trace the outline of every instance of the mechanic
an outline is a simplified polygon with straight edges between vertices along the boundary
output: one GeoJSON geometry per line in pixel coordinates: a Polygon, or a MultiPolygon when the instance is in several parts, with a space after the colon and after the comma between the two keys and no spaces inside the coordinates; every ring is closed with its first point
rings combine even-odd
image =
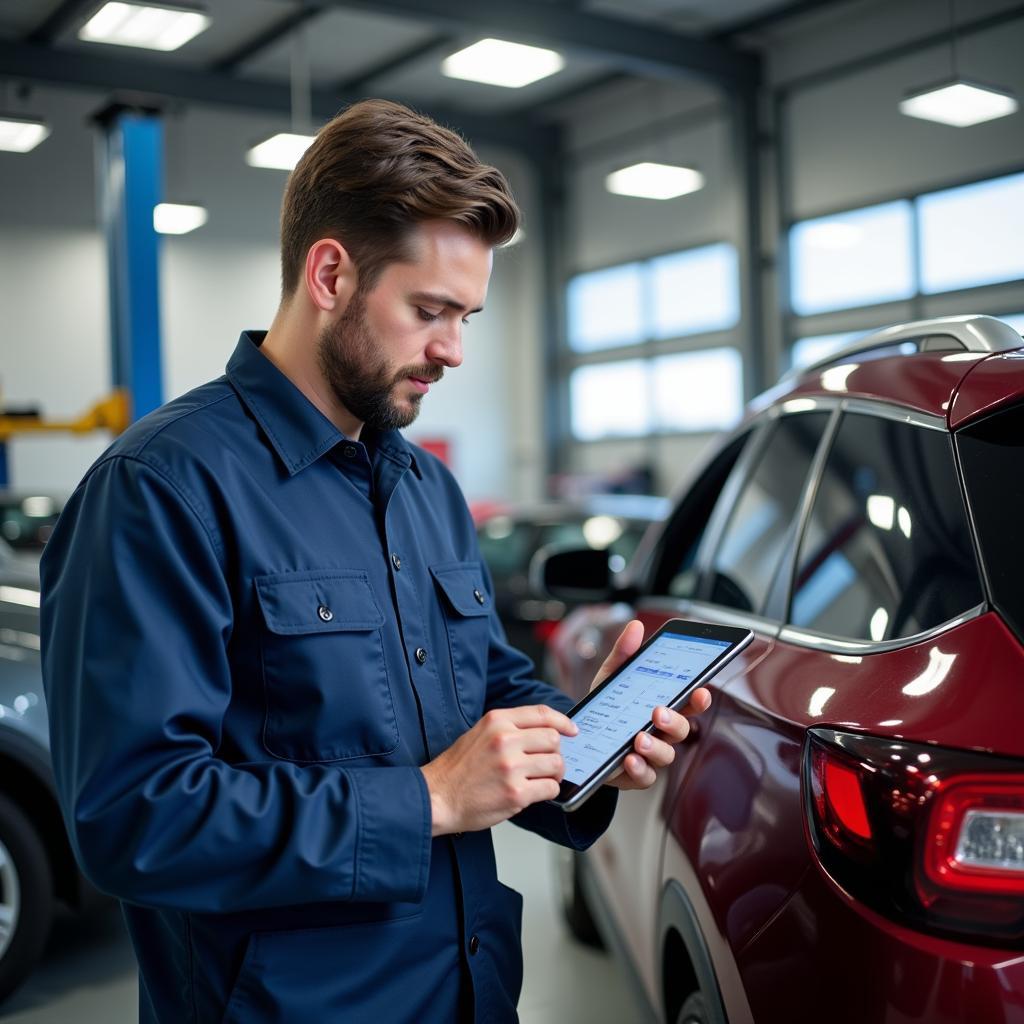
{"type": "MultiPolygon", "coordinates": [[[[355,104],[323,128],[288,180],[281,218],[282,302],[268,332],[243,332],[224,375],[137,421],[87,472],[56,527],[42,561],[42,653],[57,788],[76,857],[92,882],[120,899],[139,963],[141,1022],[388,1022],[514,1021],[521,979],[520,896],[497,881],[490,827],[508,818],[560,844],[583,849],[608,826],[618,789],[648,787],[689,730],[685,716],[657,708],[657,735],[639,737],[622,774],[573,816],[551,806],[563,772],[558,737],[573,733],[566,696],[534,678],[531,662],[506,644],[464,498],[444,464],[402,438],[429,389],[462,360],[462,326],[483,307],[495,248],[513,237],[520,216],[506,180],[451,132],[400,105],[376,100],[355,104]]],[[[634,621],[625,630],[601,672],[605,674],[639,647],[643,628],[634,621]]],[[[703,711],[711,696],[697,692],[687,712],[703,711]]]]}

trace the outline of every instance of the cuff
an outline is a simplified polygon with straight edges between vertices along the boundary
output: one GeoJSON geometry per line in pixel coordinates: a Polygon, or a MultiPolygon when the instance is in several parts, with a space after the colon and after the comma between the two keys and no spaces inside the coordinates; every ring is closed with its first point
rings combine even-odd
{"type": "Polygon", "coordinates": [[[425,778],[417,767],[346,769],[355,794],[358,811],[358,832],[351,899],[355,901],[418,902],[425,896],[430,866],[431,838],[431,806],[425,778]]]}

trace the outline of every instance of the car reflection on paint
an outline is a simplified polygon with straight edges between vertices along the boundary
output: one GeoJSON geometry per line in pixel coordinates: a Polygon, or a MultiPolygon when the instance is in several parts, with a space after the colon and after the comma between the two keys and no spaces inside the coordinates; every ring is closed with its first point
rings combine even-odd
{"type": "MultiPolygon", "coordinates": [[[[589,556],[607,580],[604,603],[581,607],[566,617],[550,646],[558,684],[578,700],[625,622],[638,616],[648,634],[674,615],[752,628],[755,642],[713,682],[714,701],[653,791],[623,795],[612,827],[593,849],[566,865],[564,895],[569,926],[584,938],[603,937],[631,968],[657,1019],[675,1024],[829,1020],[830,1024],[1024,1022],[1024,590],[1019,569],[1024,563],[1024,351],[1017,332],[988,317],[954,317],[888,329],[782,383],[753,403],[740,427],[718,441],[679,493],[663,528],[647,536],[624,573],[612,574],[599,556],[589,556]]],[[[551,555],[538,569],[553,595],[569,595],[580,553],[551,555]]]]}

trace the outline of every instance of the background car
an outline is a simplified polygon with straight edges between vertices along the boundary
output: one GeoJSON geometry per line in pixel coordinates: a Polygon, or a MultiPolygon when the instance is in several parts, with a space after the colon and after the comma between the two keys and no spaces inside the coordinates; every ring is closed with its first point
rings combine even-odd
{"type": "Polygon", "coordinates": [[[512,506],[491,505],[476,516],[478,541],[494,582],[496,608],[512,644],[532,657],[538,670],[543,668],[544,646],[568,608],[578,603],[578,599],[560,600],[540,593],[530,578],[530,565],[537,551],[585,548],[607,552],[612,570],[624,569],[648,527],[664,518],[670,504],[665,498],[642,495],[595,495],[584,500],[554,502],[512,506]]]}
{"type": "Polygon", "coordinates": [[[57,522],[64,500],[52,495],[14,492],[0,489],[0,537],[15,552],[39,555],[57,522]]]}
{"type": "Polygon", "coordinates": [[[57,903],[76,909],[100,904],[102,900],[77,869],[57,803],[50,762],[47,717],[40,670],[38,554],[19,553],[0,540],[0,1002],[25,980],[44,949],[57,903]]]}
{"type": "Polygon", "coordinates": [[[607,942],[622,954],[658,1019],[689,1024],[827,1020],[840,1024],[1024,1021],[1024,578],[1024,473],[1024,351],[1020,335],[991,317],[958,317],[887,329],[757,399],[739,428],[719,441],[679,495],[662,531],[646,540],[625,573],[611,574],[601,555],[553,554],[542,567],[549,588],[566,594],[583,556],[608,579],[607,602],[571,613],[552,642],[559,685],[579,699],[625,621],[638,616],[649,633],[674,615],[750,627],[755,641],[713,681],[715,701],[654,791],[626,796],[607,835],[572,865],[565,894],[570,925],[578,928],[590,910],[607,942]]]}

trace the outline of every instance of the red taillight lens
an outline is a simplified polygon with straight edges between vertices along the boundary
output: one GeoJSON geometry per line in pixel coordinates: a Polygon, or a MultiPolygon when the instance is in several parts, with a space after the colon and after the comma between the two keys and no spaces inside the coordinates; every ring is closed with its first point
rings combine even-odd
{"type": "Polygon", "coordinates": [[[815,805],[821,826],[826,836],[841,848],[848,839],[863,841],[873,838],[857,770],[837,757],[821,747],[812,751],[812,788],[815,805]]]}
{"type": "Polygon", "coordinates": [[[857,901],[910,926],[984,944],[1017,947],[1024,942],[1024,774],[1020,760],[817,727],[809,730],[804,773],[805,810],[809,839],[818,863],[843,891],[857,901]]]}
{"type": "Polygon", "coordinates": [[[924,866],[928,880],[942,889],[979,893],[1017,895],[1024,893],[1024,776],[975,776],[954,778],[940,787],[934,798],[928,822],[924,852],[924,866]]]}

